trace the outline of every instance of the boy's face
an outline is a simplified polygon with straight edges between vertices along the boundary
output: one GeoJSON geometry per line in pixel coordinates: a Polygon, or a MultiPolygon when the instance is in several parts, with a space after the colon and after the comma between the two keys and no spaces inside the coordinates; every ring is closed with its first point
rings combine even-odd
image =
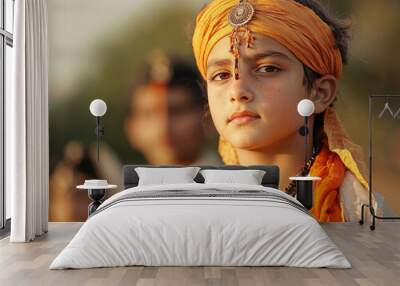
{"type": "Polygon", "coordinates": [[[234,58],[230,51],[230,38],[226,37],[219,41],[210,54],[207,66],[207,85],[209,106],[213,121],[220,135],[238,149],[260,150],[280,141],[297,132],[305,120],[297,113],[297,105],[300,100],[307,97],[307,89],[303,82],[304,72],[302,63],[285,47],[271,38],[255,34],[255,42],[251,48],[247,48],[245,44],[241,44],[239,62],[239,80],[234,79],[234,58]],[[244,111],[249,113],[239,114],[244,111]]]}

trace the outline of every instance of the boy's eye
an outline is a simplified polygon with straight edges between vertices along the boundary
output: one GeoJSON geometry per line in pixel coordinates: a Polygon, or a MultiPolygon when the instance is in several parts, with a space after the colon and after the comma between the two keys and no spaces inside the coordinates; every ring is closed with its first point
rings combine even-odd
{"type": "Polygon", "coordinates": [[[211,80],[214,81],[220,81],[229,79],[231,75],[230,74],[229,72],[220,72],[218,73],[213,76],[212,76],[211,80]]]}
{"type": "Polygon", "coordinates": [[[275,66],[267,65],[259,67],[256,71],[258,72],[265,73],[272,73],[280,71],[281,69],[275,66]]]}

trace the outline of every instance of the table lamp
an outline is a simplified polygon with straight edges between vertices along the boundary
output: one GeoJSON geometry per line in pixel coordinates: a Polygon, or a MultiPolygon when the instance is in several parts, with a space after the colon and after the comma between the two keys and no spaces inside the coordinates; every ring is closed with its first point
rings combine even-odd
{"type": "MultiPolygon", "coordinates": [[[[117,186],[108,184],[107,180],[92,179],[94,180],[85,180],[85,184],[77,186],[77,189],[84,189],[88,191],[88,196],[92,201],[88,207],[88,216],[92,215],[102,203],[105,197],[107,189],[115,188],[117,186]]],[[[101,137],[104,135],[104,129],[100,123],[100,118],[106,113],[107,109],[107,105],[103,100],[99,99],[94,99],[90,104],[89,109],[92,115],[96,117],[96,127],[95,132],[97,139],[97,163],[99,163],[99,150],[101,137]]]]}
{"type": "MultiPolygon", "coordinates": [[[[295,181],[297,190],[296,195],[297,200],[299,201],[309,210],[313,207],[313,181],[319,180],[322,178],[309,176],[304,171],[300,177],[290,177],[290,181],[291,180],[295,181]]],[[[304,124],[299,130],[300,134],[305,137],[305,166],[308,161],[308,136],[309,132],[308,125],[308,118],[314,113],[315,109],[314,103],[308,99],[303,99],[298,103],[297,110],[300,115],[304,118],[304,124]]]]}
{"type": "MultiPolygon", "coordinates": [[[[308,117],[312,115],[313,114],[315,110],[315,106],[313,102],[311,100],[307,99],[302,99],[298,104],[297,109],[299,114],[304,117],[304,126],[303,126],[299,129],[299,133],[303,136],[305,137],[305,164],[307,163],[308,159],[307,151],[308,149],[308,136],[309,132],[308,125],[308,117]]],[[[304,176],[307,174],[301,174],[304,176]]]]}

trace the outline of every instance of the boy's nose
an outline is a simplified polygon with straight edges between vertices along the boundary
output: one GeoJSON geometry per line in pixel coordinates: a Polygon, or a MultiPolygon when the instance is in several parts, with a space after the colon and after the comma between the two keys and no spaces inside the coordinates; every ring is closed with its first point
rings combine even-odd
{"type": "Polygon", "coordinates": [[[236,101],[241,102],[248,102],[252,101],[254,97],[250,90],[247,87],[244,81],[240,78],[238,80],[234,80],[231,85],[229,95],[230,93],[230,101],[232,102],[236,101]]]}

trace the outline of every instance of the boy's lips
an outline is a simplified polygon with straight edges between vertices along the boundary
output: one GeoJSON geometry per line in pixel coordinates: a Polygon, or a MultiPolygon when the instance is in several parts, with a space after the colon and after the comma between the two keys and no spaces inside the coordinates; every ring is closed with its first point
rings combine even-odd
{"type": "Polygon", "coordinates": [[[229,117],[228,122],[229,123],[233,122],[242,123],[246,123],[261,118],[258,114],[250,111],[245,110],[245,111],[238,112],[234,113],[229,117]]]}

